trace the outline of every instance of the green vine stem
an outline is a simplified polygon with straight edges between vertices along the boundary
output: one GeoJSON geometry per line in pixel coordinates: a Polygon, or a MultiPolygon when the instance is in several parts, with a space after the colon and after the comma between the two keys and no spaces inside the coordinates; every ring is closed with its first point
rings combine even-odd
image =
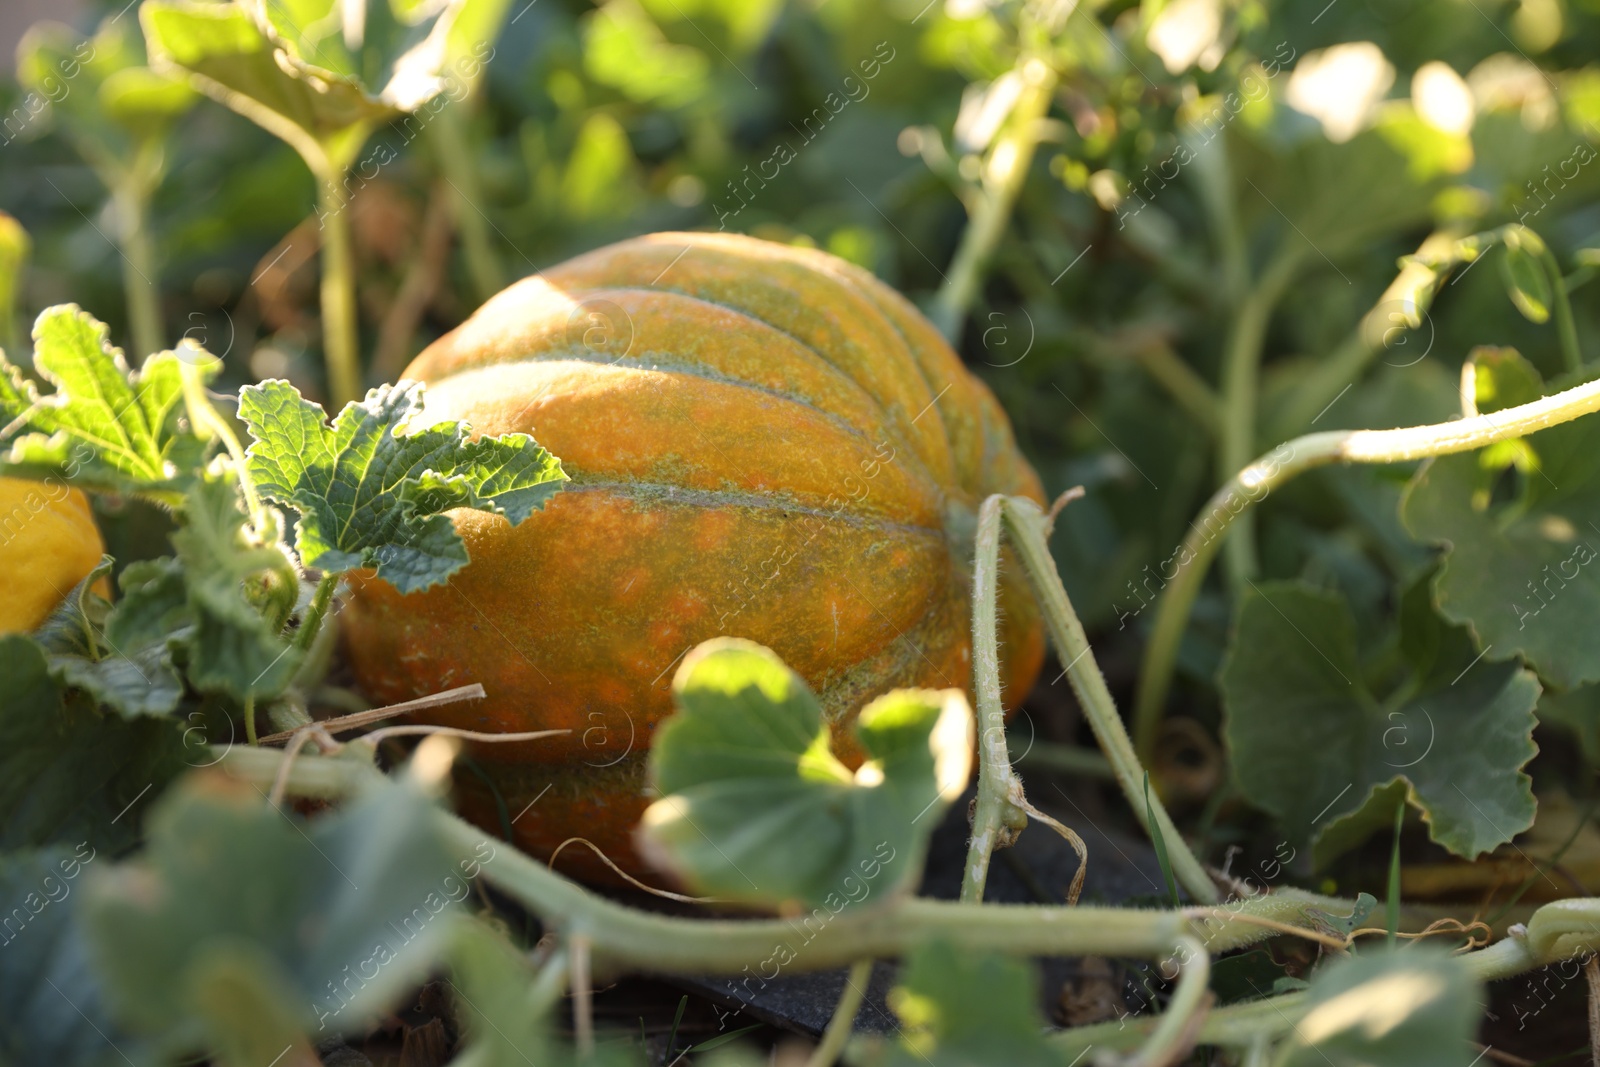
{"type": "Polygon", "coordinates": [[[806,1067],[832,1067],[850,1037],[857,1012],[863,1000],[872,973],[873,961],[868,957],[852,964],[845,980],[845,986],[821,1041],[806,1062],[806,1067]]]}
{"type": "Polygon", "coordinates": [[[1101,752],[1091,749],[1035,740],[1026,746],[1013,740],[1012,745],[1023,750],[1012,754],[1013,764],[1058,772],[1080,777],[1113,780],[1116,776],[1111,764],[1101,752]]]}
{"type": "Polygon", "coordinates": [[[1053,644],[1080,705],[1127,801],[1148,834],[1160,833],[1168,848],[1176,879],[1197,903],[1215,903],[1220,897],[1216,885],[1190,849],[1158,798],[1153,796],[1147,808],[1144,793],[1144,771],[1062,582],[1048,546],[1049,519],[1032,500],[1007,496],[1001,505],[1005,528],[1031,582],[1053,644]]]}
{"type": "Polygon", "coordinates": [[[465,136],[462,103],[444,107],[428,127],[439,166],[453,192],[454,221],[462,240],[462,251],[477,302],[485,301],[505,287],[505,275],[501,260],[489,232],[489,223],[480,206],[484,199],[476,165],[465,136]]]}
{"type": "Polygon", "coordinates": [[[297,649],[306,650],[310,648],[318,633],[326,616],[339,582],[340,574],[324,572],[317,582],[312,598],[294,638],[293,644],[297,649]]]}
{"type": "Polygon", "coordinates": [[[1316,361],[1267,419],[1269,440],[1281,441],[1305,431],[1363,372],[1377,354],[1391,349],[1391,338],[1413,319],[1425,315],[1432,297],[1432,286],[1437,283],[1437,273],[1428,261],[1448,258],[1463,236],[1458,230],[1441,230],[1428,235],[1363,317],[1357,326],[1329,355],[1316,361]]]}
{"type": "Polygon", "coordinates": [[[179,362],[180,381],[190,422],[197,435],[206,440],[214,437],[222,441],[231,459],[256,539],[259,544],[273,544],[277,538],[277,527],[257,492],[249,473],[245,448],[230,422],[220,414],[212,403],[200,371],[200,360],[217,361],[215,357],[190,341],[180,343],[179,362]]]}
{"type": "Polygon", "coordinates": [[[258,733],[256,724],[255,703],[254,693],[247,693],[243,700],[243,714],[247,743],[253,747],[258,745],[258,733]]]}
{"type": "Polygon", "coordinates": [[[1208,568],[1232,523],[1251,506],[1302,472],[1335,463],[1388,464],[1474,450],[1499,441],[1520,437],[1600,410],[1599,379],[1520,406],[1445,423],[1389,430],[1326,431],[1297,437],[1242,468],[1214,494],[1201,511],[1174,557],[1178,565],[1160,600],[1142,665],[1134,719],[1137,752],[1148,758],[1156,742],[1182,634],[1208,568]]]}
{"type": "Polygon", "coordinates": [[[154,250],[149,230],[149,191],[138,175],[128,175],[113,186],[113,202],[118,222],[118,233],[122,254],[122,272],[131,339],[137,359],[164,349],[154,250]]]}
{"type": "Polygon", "coordinates": [[[964,866],[960,900],[977,904],[982,900],[992,853],[1027,825],[1027,818],[1013,798],[1021,795],[1007,752],[1004,714],[1001,697],[997,626],[998,583],[1002,498],[999,494],[987,498],[980,509],[975,540],[972,623],[973,670],[978,734],[978,783],[968,855],[964,866]]]}
{"type": "MultiPolygon", "coordinates": [[[[482,876],[558,932],[588,938],[597,969],[639,969],[657,972],[746,975],[750,980],[782,950],[791,954],[788,970],[807,971],[845,966],[864,958],[899,957],[931,938],[944,938],[959,950],[992,951],[1016,956],[1097,955],[1163,959],[1181,936],[1194,933],[1211,953],[1252,945],[1289,927],[1306,930],[1325,940],[1330,916],[1351,903],[1288,890],[1219,906],[1176,911],[1088,906],[978,905],[894,895],[848,908],[808,927],[788,918],[702,919],[640,911],[597,895],[506,844],[484,868],[482,876]]],[[[347,752],[331,757],[301,754],[284,777],[290,794],[329,800],[351,797],[386,781],[373,765],[356,761],[347,752]]],[[[272,748],[217,747],[218,765],[229,774],[269,788],[277,781],[286,753],[272,748]]],[[[484,831],[443,810],[434,809],[434,828],[449,848],[467,856],[482,842],[484,831]]]]}
{"type": "Polygon", "coordinates": [[[1577,333],[1568,290],[1558,261],[1548,245],[1540,240],[1540,257],[1551,287],[1554,315],[1560,347],[1565,367],[1569,371],[1579,371],[1585,365],[1577,333]]]}
{"type": "MultiPolygon", "coordinates": [[[[1454,957],[1470,974],[1483,981],[1495,981],[1592,953],[1600,942],[1600,898],[1575,898],[1546,904],[1537,910],[1525,926],[1513,927],[1510,935],[1490,946],[1454,957]]],[[[1308,1010],[1308,994],[1302,991],[1212,1010],[1199,1028],[1196,1044],[1249,1048],[1291,1031],[1308,1010]]],[[[1165,1020],[1153,1018],[1109,1022],[1074,1028],[1052,1035],[1055,1048],[1070,1057],[1091,1048],[1111,1051],[1135,1048],[1165,1020]]]]}
{"type": "Polygon", "coordinates": [[[1059,76],[1049,62],[1027,51],[1015,70],[1024,85],[1005,126],[984,162],[981,188],[975,190],[974,207],[949,271],[935,297],[930,317],[947,339],[958,338],[969,309],[982,284],[984,272],[1006,230],[1014,205],[1029,173],[1039,140],[1041,123],[1050,105],[1059,76]]]}
{"type": "MultiPolygon", "coordinates": [[[[1254,455],[1258,430],[1258,404],[1259,372],[1266,330],[1273,310],[1296,275],[1305,256],[1304,247],[1296,245],[1283,248],[1243,296],[1233,314],[1224,353],[1221,382],[1222,408],[1219,426],[1217,457],[1219,479],[1228,478],[1254,455]]],[[[1255,574],[1256,553],[1252,526],[1248,519],[1234,531],[1227,547],[1230,578],[1239,585],[1255,574]]]]}
{"type": "Polygon", "coordinates": [[[1235,209],[1232,170],[1222,140],[1213,142],[1201,136],[1205,131],[1202,126],[1184,131],[1185,140],[1195,156],[1193,170],[1202,206],[1215,237],[1223,274],[1223,292],[1229,302],[1239,302],[1249,285],[1249,263],[1244,232],[1235,209]]]}
{"type": "Polygon", "coordinates": [[[321,310],[323,323],[324,349],[330,395],[336,408],[360,400],[363,395],[358,336],[354,265],[350,221],[346,213],[349,201],[343,192],[346,170],[341,167],[330,167],[318,180],[318,213],[322,228],[321,310]]]}
{"type": "Polygon", "coordinates": [[[1178,1061],[1193,1041],[1193,1024],[1197,1015],[1206,1005],[1211,962],[1206,948],[1195,936],[1186,934],[1177,940],[1170,958],[1179,962],[1179,979],[1166,1010],[1155,1023],[1137,1054],[1125,1063],[1125,1067],[1165,1067],[1178,1061]]]}

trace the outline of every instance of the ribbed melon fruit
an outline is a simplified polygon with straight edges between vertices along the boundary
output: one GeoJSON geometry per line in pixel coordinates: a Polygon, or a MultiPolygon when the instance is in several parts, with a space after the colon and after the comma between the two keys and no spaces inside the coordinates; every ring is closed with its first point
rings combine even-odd
{"type": "MultiPolygon", "coordinates": [[[[474,755],[504,801],[503,815],[480,777],[463,776],[459,800],[467,814],[494,828],[512,822],[518,844],[539,855],[571,836],[588,837],[626,868],[639,870],[629,834],[644,806],[642,762],[656,724],[671,711],[669,681],[679,658],[714,635],[741,636],[772,648],[815,689],[832,721],[841,725],[872,697],[895,686],[970,687],[970,572],[976,509],[989,493],[1021,494],[1043,502],[1041,487],[993,396],[910,303],[865,271],[824,253],[733,235],[663,233],[605,247],[512,285],[414,360],[404,377],[426,381],[428,415],[467,420],[476,433],[528,432],[560,458],[572,481],[546,508],[519,526],[473,510],[454,515],[473,561],[445,586],[405,597],[379,579],[357,580],[343,619],[351,662],[368,694],[387,703],[479,681],[489,699],[429,712],[428,722],[498,732],[567,728],[564,740],[482,747],[474,755]]],[[[1044,655],[1038,614],[1014,566],[1007,565],[1002,606],[1008,696],[1025,696],[1044,655]]]]}
{"type": "MultiPolygon", "coordinates": [[[[106,550],[85,494],[58,481],[36,481],[14,478],[0,478],[0,573],[6,574],[6,590],[0,598],[0,634],[27,632],[39,627],[74,588],[99,564],[106,550]]],[[[109,588],[103,580],[94,588],[109,597],[109,588]]]]}

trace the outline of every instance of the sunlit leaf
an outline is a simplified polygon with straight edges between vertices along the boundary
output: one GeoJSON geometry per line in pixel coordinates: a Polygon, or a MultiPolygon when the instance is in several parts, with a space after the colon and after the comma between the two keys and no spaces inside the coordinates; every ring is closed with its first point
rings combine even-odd
{"type": "MultiPolygon", "coordinates": [[[[34,476],[52,474],[83,488],[171,495],[181,491],[195,475],[203,453],[203,445],[190,431],[184,417],[178,354],[169,351],[149,356],[136,374],[129,369],[120,350],[110,345],[106,326],[73,304],[50,307],[40,314],[34,329],[34,367],[55,390],[42,394],[18,369],[0,356],[0,418],[13,427],[12,447],[0,464],[34,476]]],[[[215,376],[221,361],[208,358],[196,360],[203,380],[215,376]]]]}
{"type": "Polygon", "coordinates": [[[1379,950],[1333,961],[1312,980],[1305,1013],[1291,1029],[1279,1063],[1285,1067],[1459,1067],[1474,1035],[1483,1007],[1483,985],[1452,957],[1426,946],[1413,946],[1401,951],[1379,950]]]}
{"type": "Polygon", "coordinates": [[[441,583],[467,562],[467,552],[445,511],[468,507],[503,516],[513,524],[523,522],[568,480],[557,459],[523,433],[470,439],[467,425],[447,421],[417,428],[406,425],[422,411],[423,386],[413,381],[371,390],[363,402],[347,404],[329,427],[321,407],[305,399],[287,382],[271,380],[241,389],[240,413],[256,439],[248,450],[250,474],[263,496],[297,509],[296,545],[304,564],[335,573],[366,566],[405,593],[441,583]]]}
{"type": "Polygon", "coordinates": [[[964,789],[970,767],[971,711],[959,691],[898,690],[878,698],[861,711],[854,730],[868,760],[852,773],[835,755],[819,705],[806,684],[766,648],[738,639],[715,639],[690,652],[673,681],[677,711],[658,732],[649,756],[653,783],[663,798],[647,810],[640,832],[642,848],[699,891],[756,903],[796,902],[835,910],[903,888],[920,870],[928,839],[944,807],[964,789]],[[773,848],[777,840],[793,847],[773,848]]]}
{"type": "MultiPolygon", "coordinates": [[[[451,47],[452,28],[465,10],[484,4],[504,10],[503,0],[450,0],[441,4],[403,4],[395,0],[360,0],[352,5],[329,0],[236,0],[227,4],[196,0],[150,0],[141,6],[141,17],[153,62],[162,69],[185,71],[203,91],[292,144],[318,173],[334,176],[350,163],[374,125],[415,110],[445,89],[447,63],[456,56],[451,47]]],[[[471,25],[487,29],[499,20],[469,11],[471,25]]]]}
{"type": "Polygon", "coordinates": [[[1541,258],[1542,244],[1526,229],[1514,228],[1506,232],[1504,256],[1501,261],[1502,274],[1511,300],[1521,314],[1530,321],[1540,325],[1548,320],[1551,313],[1552,291],[1550,281],[1541,258]]]}

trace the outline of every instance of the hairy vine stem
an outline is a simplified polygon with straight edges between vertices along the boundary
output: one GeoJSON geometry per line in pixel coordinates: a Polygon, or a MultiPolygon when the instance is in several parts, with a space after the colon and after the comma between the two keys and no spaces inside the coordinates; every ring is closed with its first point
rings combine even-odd
{"type": "MultiPolygon", "coordinates": [[[[1286,246],[1268,265],[1259,279],[1242,295],[1231,322],[1223,360],[1221,389],[1222,401],[1217,454],[1218,476],[1225,478],[1246,462],[1256,447],[1259,372],[1266,331],[1271,314],[1299,270],[1306,251],[1300,246],[1286,246]]],[[[1232,536],[1227,552],[1231,580],[1241,584],[1255,574],[1256,556],[1252,527],[1247,519],[1232,536]]]]}
{"type": "MultiPolygon", "coordinates": [[[[806,971],[845,966],[866,957],[900,957],[931,938],[943,938],[959,949],[1019,955],[1102,955],[1165,959],[1181,936],[1194,934],[1212,954],[1256,943],[1289,927],[1322,937],[1349,902],[1288,891],[1205,909],[1170,911],[1092,906],[976,905],[899,895],[815,916],[807,925],[790,918],[702,919],[643,912],[595,894],[506,844],[481,876],[565,936],[587,937],[596,968],[743,976],[735,980],[760,983],[762,971],[786,957],[788,971],[806,971]]],[[[286,777],[290,794],[330,800],[357,795],[386,781],[373,765],[353,757],[349,746],[332,756],[300,754],[286,777]]],[[[285,754],[272,748],[217,748],[224,772],[269,787],[278,777],[285,754]]],[[[451,850],[468,856],[483,839],[482,830],[443,810],[435,810],[432,828],[451,850]]]]}
{"type": "Polygon", "coordinates": [[[189,420],[196,434],[204,440],[215,437],[222,442],[233,463],[236,477],[258,543],[271,545],[276,539],[277,530],[250,477],[245,449],[231,423],[218,412],[212,403],[201,374],[198,358],[221,362],[191,341],[184,341],[179,346],[178,357],[180,381],[189,420]]]}
{"type": "Polygon", "coordinates": [[[1158,797],[1151,796],[1148,808],[1144,796],[1144,771],[1080,622],[1070,602],[1048,546],[1049,519],[1034,502],[1020,497],[1002,498],[1001,512],[1006,530],[1034,590],[1057,655],[1094,734],[1127,801],[1148,834],[1159,834],[1167,846],[1177,882],[1199,903],[1213,903],[1220,899],[1217,887],[1177,829],[1158,797]]]}
{"type": "Polygon", "coordinates": [[[1234,521],[1250,507],[1293,478],[1310,469],[1337,463],[1389,464],[1474,450],[1499,441],[1520,437],[1600,410],[1600,379],[1515,407],[1438,424],[1389,430],[1326,431],[1297,437],[1242,468],[1210,498],[1170,562],[1177,564],[1160,601],[1142,665],[1133,725],[1139,753],[1147,758],[1154,749],[1183,630],[1210,563],[1234,521]]]}
{"type": "Polygon", "coordinates": [[[326,173],[318,175],[318,215],[322,230],[322,262],[320,302],[323,322],[324,349],[329,391],[336,408],[362,398],[361,373],[355,290],[355,271],[350,224],[346,211],[348,199],[343,190],[347,170],[330,166],[326,173]]]}
{"type": "MultiPolygon", "coordinates": [[[[861,973],[864,958],[901,956],[930,939],[943,938],[959,949],[1014,955],[1112,955],[1150,958],[1179,979],[1167,1011],[1158,1017],[1074,1028],[1054,1035],[1050,1041],[1068,1055],[1094,1048],[1107,1051],[1139,1049],[1133,1063],[1148,1067],[1167,1063],[1195,1043],[1259,1050],[1293,1028],[1310,1006],[1304,991],[1210,1011],[1207,981],[1210,956],[1257,942],[1277,932],[1292,932],[1341,943],[1360,915],[1336,913],[1350,903],[1291,890],[1211,906],[1169,911],[1100,907],[987,906],[895,896],[832,913],[801,926],[791,918],[701,919],[643,912],[598,896],[506,844],[479,875],[541,918],[567,949],[546,964],[530,990],[530,1003],[552,1004],[570,971],[577,986],[599,974],[628,969],[665,973],[728,974],[746,985],[771,981],[770,965],[799,972],[851,964],[861,973]]],[[[1600,942],[1600,898],[1547,903],[1499,943],[1455,957],[1468,973],[1486,982],[1591,954],[1600,942]]],[[[272,749],[217,747],[223,772],[263,785],[281,777],[296,795],[338,800],[379,787],[387,779],[355,749],[298,759],[285,773],[286,754],[272,749]]],[[[432,809],[432,828],[451,852],[470,855],[483,843],[482,831],[440,809],[432,809]]]]}
{"type": "Polygon", "coordinates": [[[293,640],[294,646],[302,650],[310,647],[322,625],[332,601],[340,579],[341,574],[324,572],[318,581],[312,598],[293,640]]]}
{"type": "Polygon", "coordinates": [[[1059,76],[1053,65],[1031,52],[1026,52],[1014,71],[1023,84],[1004,131],[991,149],[984,164],[981,187],[974,191],[975,206],[945,279],[934,300],[930,316],[943,335],[953,341],[959,336],[967,313],[982,284],[983,272],[1002,238],[1014,206],[1030,170],[1039,140],[1039,125],[1048,110],[1059,76]]]}
{"type": "Polygon", "coordinates": [[[974,686],[978,732],[978,782],[967,861],[964,865],[960,900],[974,903],[982,901],[991,855],[1007,836],[1025,828],[1028,819],[1013,798],[1021,791],[1009,759],[1001,695],[997,628],[998,582],[1002,497],[996,494],[985,500],[980,509],[975,544],[972,621],[974,686]]]}
{"type": "MultiPolygon", "coordinates": [[[[1526,925],[1513,927],[1509,936],[1485,948],[1456,955],[1455,960],[1473,976],[1484,981],[1494,981],[1592,954],[1600,939],[1600,898],[1577,898],[1549,903],[1538,909],[1526,925]]],[[[1292,1029],[1305,1015],[1309,1006],[1308,993],[1300,991],[1221,1008],[1210,1012],[1199,1029],[1196,1043],[1248,1049],[1270,1041],[1292,1029]]],[[[1164,1018],[1120,1020],[1069,1029],[1051,1036],[1056,1048],[1071,1057],[1091,1048],[1113,1050],[1134,1048],[1163,1022],[1164,1018]]]]}
{"type": "Polygon", "coordinates": [[[873,960],[867,957],[852,964],[845,978],[845,985],[821,1040],[806,1063],[806,1067],[832,1067],[851,1035],[854,1019],[863,1000],[872,974],[873,960]]]}

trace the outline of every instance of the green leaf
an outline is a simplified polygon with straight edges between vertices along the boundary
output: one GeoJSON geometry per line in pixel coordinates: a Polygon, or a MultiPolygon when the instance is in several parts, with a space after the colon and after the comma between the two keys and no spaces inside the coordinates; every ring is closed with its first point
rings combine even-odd
{"type": "MultiPolygon", "coordinates": [[[[39,374],[56,388],[43,396],[19,369],[0,356],[0,417],[17,436],[0,469],[35,477],[53,474],[83,488],[120,492],[174,493],[182,490],[200,466],[205,446],[187,428],[182,397],[179,358],[194,358],[169,351],[150,356],[137,374],[129,371],[120,350],[109,344],[106,325],[70,303],[47,308],[36,321],[34,364],[39,374]]],[[[205,380],[215,375],[221,361],[209,358],[197,361],[205,380]]]]}
{"type": "MultiPolygon", "coordinates": [[[[171,537],[187,594],[189,627],[183,631],[189,651],[188,677],[198,689],[227,693],[236,698],[276,695],[289,685],[304,656],[272,626],[261,605],[246,596],[246,589],[276,572],[281,582],[295,582],[293,568],[281,543],[255,544],[250,537],[237,483],[231,476],[205,476],[194,482],[185,500],[184,523],[171,537]]],[[[135,594],[140,615],[163,613],[174,619],[179,617],[172,602],[174,577],[141,571],[151,577],[135,594]]]]}
{"type": "Polygon", "coordinates": [[[638,1067],[643,1061],[634,1043],[601,1042],[593,1056],[580,1059],[570,1047],[551,1036],[550,1002],[530,1004],[530,985],[536,979],[525,955],[487,924],[471,921],[458,924],[450,951],[451,973],[449,985],[465,1028],[469,1054],[458,1062],[470,1062],[476,1067],[526,1067],[531,1063],[546,1067],[566,1067],[579,1062],[596,1067],[638,1067]]]}
{"type": "Polygon", "coordinates": [[[347,404],[329,429],[320,406],[306,400],[286,381],[270,381],[241,389],[240,412],[256,439],[248,451],[250,473],[263,497],[297,508],[296,546],[305,564],[335,573],[368,566],[404,593],[441,583],[467,562],[467,552],[445,511],[462,506],[501,515],[515,525],[533,513],[567,480],[558,460],[522,433],[468,440],[468,426],[448,421],[413,430],[406,425],[422,411],[423,385],[411,381],[372,390],[363,402],[347,404]]]}
{"type": "Polygon", "coordinates": [[[152,60],[159,68],[186,71],[199,89],[293,145],[319,174],[337,176],[350,162],[373,126],[417,109],[445,88],[444,65],[452,57],[451,30],[464,11],[486,0],[453,0],[440,4],[399,4],[381,0],[359,0],[354,6],[330,0],[276,0],[272,3],[216,3],[203,0],[148,0],[140,12],[152,60]]]}
{"type": "Polygon", "coordinates": [[[64,684],[83,691],[100,705],[126,716],[165,716],[175,711],[182,696],[182,683],[171,663],[170,654],[162,642],[141,647],[126,653],[113,652],[95,660],[79,655],[52,655],[49,660],[52,673],[64,684]]]}
{"type": "Polygon", "coordinates": [[[1452,957],[1423,945],[1399,951],[1383,950],[1337,960],[1318,973],[1310,985],[1306,1013],[1292,1029],[1278,1061],[1279,1067],[1356,1067],[1460,1067],[1483,1011],[1483,985],[1452,957]]]}
{"type": "Polygon", "coordinates": [[[1480,413],[1489,413],[1535,401],[1544,395],[1544,385],[1539,371],[1514,348],[1494,346],[1480,346],[1473,349],[1463,371],[1463,388],[1470,388],[1473,401],[1473,410],[1480,413]]]}
{"type": "Polygon", "coordinates": [[[1408,677],[1383,701],[1369,691],[1357,651],[1355,622],[1344,600],[1301,583],[1281,582],[1256,585],[1240,599],[1236,629],[1220,678],[1226,711],[1224,734],[1241,789],[1251,801],[1280,818],[1295,839],[1312,841],[1322,862],[1389,822],[1402,796],[1421,812],[1434,841],[1468,859],[1504,843],[1533,823],[1535,804],[1524,766],[1535,754],[1532,713],[1541,689],[1531,673],[1506,663],[1473,663],[1471,638],[1459,628],[1442,628],[1431,642],[1431,654],[1413,650],[1408,677]]]}
{"type": "Polygon", "coordinates": [[[1588,685],[1563,692],[1545,691],[1535,712],[1541,725],[1558,727],[1570,733],[1578,742],[1585,760],[1592,766],[1600,766],[1600,686],[1588,685]]]}
{"type": "MultiPolygon", "coordinates": [[[[165,631],[148,634],[126,630],[116,635],[107,629],[116,612],[92,588],[112,570],[112,559],[108,556],[76,586],[32,636],[45,648],[51,673],[61,684],[83,691],[99,705],[129,717],[168,715],[176,709],[183,693],[183,684],[171,661],[165,631]]],[[[148,565],[135,563],[136,573],[148,565]]]]}
{"type": "Polygon", "coordinates": [[[914,950],[888,1000],[903,1026],[893,1039],[859,1040],[852,1050],[851,1062],[870,1067],[969,1067],[980,1064],[1004,1064],[1019,1067],[1060,1067],[1066,1061],[1045,1041],[1045,1023],[1038,1009],[1037,978],[1029,964],[990,953],[959,952],[946,941],[936,941],[914,950]]]}
{"type": "Polygon", "coordinates": [[[44,1064],[56,1067],[127,1067],[129,1053],[138,1057],[141,1044],[107,1017],[100,982],[89,960],[77,915],[83,876],[94,864],[111,862],[88,844],[0,855],[0,901],[9,909],[0,928],[0,1063],[9,1065],[44,1064]]]}
{"type": "Polygon", "coordinates": [[[966,786],[970,765],[971,711],[959,691],[898,690],[877,698],[861,712],[854,729],[868,760],[852,773],[834,754],[819,705],[807,685],[767,648],[737,639],[717,639],[702,644],[687,656],[672,685],[677,711],[660,729],[650,752],[651,781],[663,798],[646,810],[640,839],[653,857],[702,892],[754,903],[795,902],[834,909],[907,886],[920,870],[927,840],[944,807],[966,786]]]}
{"type": "MultiPolygon", "coordinates": [[[[1502,442],[1478,452],[1436,458],[1417,470],[1402,498],[1401,518],[1413,538],[1444,545],[1444,562],[1434,585],[1440,611],[1453,622],[1470,625],[1492,661],[1521,656],[1557,689],[1565,689],[1600,679],[1600,630],[1591,624],[1600,612],[1600,574],[1592,564],[1600,553],[1600,418],[1584,417],[1517,440],[1502,442]]],[[[1480,410],[1487,413],[1526,395],[1536,377],[1526,362],[1503,353],[1489,359],[1479,352],[1475,369],[1480,410]]]]}
{"type": "Polygon", "coordinates": [[[138,839],[141,806],[153,798],[183,767],[184,746],[180,732],[171,721],[148,719],[129,720],[99,712],[83,699],[66,699],[39,645],[22,635],[0,637],[0,688],[6,695],[4,716],[0,716],[0,848],[35,847],[59,842],[114,851],[125,849],[138,839]]]}
{"type": "Polygon", "coordinates": [[[261,791],[206,771],[163,797],[150,818],[148,849],[138,862],[96,870],[84,890],[83,913],[91,947],[114,1011],[129,1027],[158,1037],[168,1052],[226,1048],[244,1003],[277,1019],[276,1028],[332,1034],[362,1030],[375,1012],[386,1011],[440,959],[459,915],[455,905],[469,893],[468,879],[486,859],[456,863],[433,833],[428,800],[404,785],[384,785],[338,813],[302,826],[293,816],[267,804],[261,791]],[[224,981],[236,991],[225,997],[215,987],[224,981]]]}
{"type": "Polygon", "coordinates": [[[1510,227],[1504,235],[1505,255],[1501,262],[1502,275],[1512,302],[1519,312],[1532,323],[1541,324],[1548,321],[1551,312],[1552,292],[1549,278],[1541,258],[1543,243],[1533,236],[1532,232],[1519,227],[1510,227]]]}
{"type": "Polygon", "coordinates": [[[161,172],[160,144],[178,118],[198,99],[185,82],[146,67],[143,46],[132,21],[113,16],[104,20],[93,38],[85,38],[65,24],[45,22],[34,25],[18,45],[18,81],[52,101],[51,111],[109,187],[131,177],[140,186],[152,185],[161,172]]]}
{"type": "Polygon", "coordinates": [[[704,97],[710,88],[709,63],[704,53],[694,48],[669,42],[647,12],[632,0],[609,0],[589,17],[585,31],[584,61],[587,74],[599,83],[616,89],[636,102],[671,108],[682,107],[704,97]]]}

